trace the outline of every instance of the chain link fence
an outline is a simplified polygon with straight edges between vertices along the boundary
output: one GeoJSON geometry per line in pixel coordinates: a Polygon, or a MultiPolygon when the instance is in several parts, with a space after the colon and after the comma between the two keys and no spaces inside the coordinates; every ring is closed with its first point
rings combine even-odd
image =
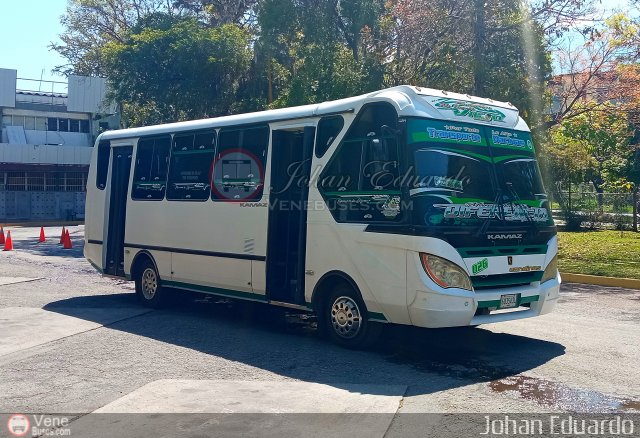
{"type": "Polygon", "coordinates": [[[554,218],[557,224],[563,226],[568,230],[586,229],[590,230],[605,229],[628,230],[638,231],[638,211],[640,207],[640,197],[639,193],[621,192],[596,192],[591,185],[571,185],[558,183],[555,188],[550,194],[550,200],[554,218]]]}

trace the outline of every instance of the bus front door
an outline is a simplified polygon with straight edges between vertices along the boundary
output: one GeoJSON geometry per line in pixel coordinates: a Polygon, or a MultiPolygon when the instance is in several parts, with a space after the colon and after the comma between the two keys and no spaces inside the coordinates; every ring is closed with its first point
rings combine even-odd
{"type": "Polygon", "coordinates": [[[109,275],[124,277],[124,246],[126,211],[126,207],[128,195],[129,179],[132,157],[132,146],[113,147],[110,190],[109,219],[107,233],[106,258],[105,273],[109,275]]]}
{"type": "Polygon", "coordinates": [[[268,222],[267,265],[266,281],[267,295],[269,300],[304,305],[304,280],[307,222],[306,204],[309,190],[308,183],[311,170],[311,162],[315,132],[315,127],[303,127],[292,130],[274,130],[272,134],[271,185],[269,200],[270,204],[268,222]]]}

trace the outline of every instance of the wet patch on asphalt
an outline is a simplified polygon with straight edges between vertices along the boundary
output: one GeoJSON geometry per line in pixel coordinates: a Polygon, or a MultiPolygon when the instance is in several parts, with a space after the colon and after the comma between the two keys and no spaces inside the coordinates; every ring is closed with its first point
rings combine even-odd
{"type": "Polygon", "coordinates": [[[556,409],[564,411],[583,413],[590,413],[595,412],[599,413],[640,411],[640,400],[622,399],[591,390],[573,388],[557,382],[523,375],[517,375],[498,380],[491,381],[488,385],[493,392],[513,395],[526,400],[533,401],[547,408],[556,409]]]}

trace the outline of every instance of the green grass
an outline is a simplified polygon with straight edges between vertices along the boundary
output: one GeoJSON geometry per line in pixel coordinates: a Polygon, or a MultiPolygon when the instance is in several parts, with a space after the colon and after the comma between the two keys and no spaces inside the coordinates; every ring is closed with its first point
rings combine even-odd
{"type": "Polygon", "coordinates": [[[559,232],[559,270],[563,272],[615,277],[620,277],[640,279],[640,233],[612,231],[594,231],[592,232],[559,232]]]}

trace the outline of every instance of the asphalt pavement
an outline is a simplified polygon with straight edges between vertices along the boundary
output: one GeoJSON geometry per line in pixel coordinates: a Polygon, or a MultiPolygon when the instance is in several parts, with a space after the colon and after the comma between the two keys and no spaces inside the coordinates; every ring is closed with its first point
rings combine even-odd
{"type": "MultiPolygon", "coordinates": [[[[0,413],[68,413],[75,424],[97,418],[107,424],[128,424],[128,432],[136,431],[136,424],[95,415],[152,414],[183,415],[297,414],[298,432],[310,424],[303,415],[316,413],[333,414],[377,415],[355,427],[353,422],[326,417],[322,430],[333,427],[353,436],[403,435],[401,416],[416,413],[529,413],[554,412],[600,414],[640,412],[640,291],[564,283],[560,303],[554,313],[536,318],[471,328],[433,330],[388,326],[379,345],[367,351],[348,351],[317,337],[313,318],[256,305],[181,292],[173,307],[156,311],[138,305],[130,282],[101,277],[82,256],[83,226],[70,227],[74,249],[64,250],[59,243],[60,227],[46,228],[47,242],[37,243],[39,228],[12,228],[15,251],[0,253],[0,413]]],[[[259,424],[272,424],[271,432],[278,430],[272,417],[258,417],[254,422],[226,416],[227,434],[269,435],[259,424]]],[[[194,417],[189,424],[206,424],[194,417]]]]}

